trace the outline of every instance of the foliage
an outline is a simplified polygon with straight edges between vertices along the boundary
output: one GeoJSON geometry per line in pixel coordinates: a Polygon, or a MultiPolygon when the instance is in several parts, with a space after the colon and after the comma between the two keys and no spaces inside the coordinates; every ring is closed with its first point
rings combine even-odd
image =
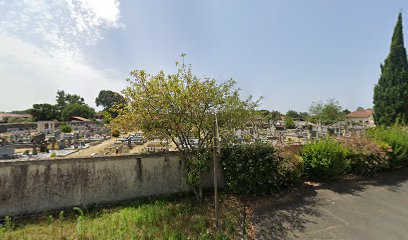
{"type": "Polygon", "coordinates": [[[343,112],[345,115],[351,113],[351,111],[347,109],[344,109],[343,112]]]}
{"type": "Polygon", "coordinates": [[[293,119],[294,118],[288,117],[286,116],[285,120],[284,124],[285,122],[285,127],[288,129],[295,129],[296,127],[295,123],[293,119]]]}
{"type": "Polygon", "coordinates": [[[403,165],[408,167],[408,132],[399,126],[394,126],[389,128],[383,127],[379,127],[367,130],[367,133],[369,136],[377,140],[383,141],[393,148],[390,154],[391,158],[391,167],[395,167],[403,165]]]}
{"type": "Polygon", "coordinates": [[[333,99],[328,99],[325,105],[321,102],[314,102],[309,109],[310,120],[317,123],[319,122],[325,125],[328,125],[333,124],[344,119],[345,118],[345,114],[342,110],[342,108],[337,101],[333,99]]]}
{"type": "Polygon", "coordinates": [[[219,195],[219,217],[220,215],[218,238],[215,238],[215,234],[213,215],[213,203],[212,198],[206,199],[203,204],[194,204],[189,197],[179,197],[175,200],[169,199],[158,199],[150,201],[139,201],[116,207],[90,209],[83,209],[77,208],[73,211],[66,211],[50,215],[39,216],[29,219],[23,219],[16,221],[16,227],[0,227],[0,239],[8,240],[15,239],[86,239],[114,239],[118,240],[137,239],[243,239],[239,232],[241,220],[239,214],[240,203],[235,198],[219,195]]]}
{"type": "Polygon", "coordinates": [[[376,174],[384,171],[390,167],[390,161],[389,157],[388,152],[390,148],[387,144],[381,142],[377,142],[370,139],[365,136],[353,136],[346,138],[340,138],[338,141],[342,144],[348,149],[348,153],[347,157],[349,161],[349,172],[365,176],[372,176],[376,174]]]}
{"type": "Polygon", "coordinates": [[[53,157],[57,157],[57,153],[56,152],[52,152],[50,155],[50,157],[55,158],[53,157]]]}
{"type": "Polygon", "coordinates": [[[358,111],[363,111],[366,110],[362,107],[359,107],[355,110],[358,111]]]}
{"type": "Polygon", "coordinates": [[[308,179],[321,182],[324,182],[336,179],[342,175],[346,169],[348,165],[347,156],[348,152],[347,149],[335,140],[331,138],[323,138],[325,139],[318,140],[304,146],[301,152],[301,157],[304,161],[305,173],[308,179]]]}
{"type": "Polygon", "coordinates": [[[299,118],[299,114],[298,112],[293,110],[289,110],[286,114],[286,117],[289,117],[293,119],[297,119],[299,118]]]}
{"type": "Polygon", "coordinates": [[[57,110],[61,113],[68,105],[75,104],[83,105],[85,104],[84,100],[85,99],[80,96],[76,94],[66,94],[65,91],[61,90],[58,90],[57,93],[56,100],[57,104],[55,105],[57,110]]]}
{"type": "Polygon", "coordinates": [[[105,112],[107,112],[113,117],[117,117],[117,112],[115,112],[112,108],[115,106],[120,106],[124,104],[125,104],[125,98],[121,95],[118,93],[114,92],[110,90],[101,90],[98,96],[95,100],[96,106],[101,106],[103,107],[105,112]]]}
{"type": "Polygon", "coordinates": [[[16,117],[12,117],[7,119],[7,123],[16,123],[29,122],[33,122],[34,119],[32,118],[24,118],[16,117]]]}
{"type": "Polygon", "coordinates": [[[87,105],[81,104],[68,104],[64,109],[61,114],[61,117],[63,121],[67,121],[70,118],[74,116],[77,116],[85,118],[90,119],[94,118],[95,114],[95,110],[87,105]]]}
{"type": "Polygon", "coordinates": [[[406,51],[404,45],[402,22],[402,15],[400,12],[393,34],[390,52],[383,65],[381,65],[381,75],[377,85],[374,87],[374,120],[377,125],[391,126],[398,121],[401,122],[408,123],[408,64],[406,51]]]}
{"type": "Polygon", "coordinates": [[[60,126],[61,132],[66,133],[70,133],[72,131],[72,127],[66,124],[61,124],[60,126]]]}
{"type": "Polygon", "coordinates": [[[285,158],[279,154],[277,150],[270,145],[262,143],[255,143],[246,145],[236,145],[222,150],[221,161],[224,171],[224,175],[227,189],[234,193],[255,193],[260,194],[277,192],[290,187],[299,182],[302,171],[302,162],[297,158],[285,158]]]}
{"type": "MultiPolygon", "coordinates": [[[[250,97],[244,101],[240,99],[239,90],[235,88],[236,83],[232,80],[218,84],[214,79],[201,79],[193,74],[191,66],[177,64],[178,70],[176,74],[167,75],[162,71],[155,75],[149,74],[142,70],[136,70],[131,72],[133,80],[128,79],[130,85],[122,92],[128,104],[119,110],[119,116],[111,122],[111,127],[129,131],[140,130],[144,132],[147,137],[152,136],[170,139],[180,152],[185,161],[196,162],[203,150],[211,148],[215,112],[217,115],[221,138],[225,140],[235,132],[233,130],[244,126],[258,102],[252,102],[250,97]],[[192,138],[198,141],[196,145],[192,145],[192,138]]],[[[199,198],[200,182],[191,186],[199,198]]]]}
{"type": "Polygon", "coordinates": [[[116,129],[112,129],[111,133],[113,137],[119,137],[120,135],[120,131],[116,129]]]}
{"type": "Polygon", "coordinates": [[[43,103],[45,104],[34,104],[32,108],[32,109],[29,110],[29,112],[33,117],[35,120],[36,121],[43,121],[54,120],[59,118],[59,115],[57,110],[55,106],[47,103],[43,103]]]}

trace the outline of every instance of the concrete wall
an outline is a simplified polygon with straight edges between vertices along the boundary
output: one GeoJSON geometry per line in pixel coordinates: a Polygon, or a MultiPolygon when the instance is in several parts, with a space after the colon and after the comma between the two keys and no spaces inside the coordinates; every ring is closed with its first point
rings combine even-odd
{"type": "Polygon", "coordinates": [[[0,133],[4,133],[7,132],[7,128],[8,129],[16,128],[22,130],[27,130],[36,129],[37,127],[37,123],[33,122],[35,123],[4,123],[0,124],[0,133]]]}
{"type": "Polygon", "coordinates": [[[170,194],[189,190],[184,179],[183,163],[176,154],[170,154],[109,156],[71,159],[29,160],[16,160],[0,161],[0,216],[12,216],[85,205],[97,203],[101,204],[110,202],[114,202],[141,197],[170,194]]]}

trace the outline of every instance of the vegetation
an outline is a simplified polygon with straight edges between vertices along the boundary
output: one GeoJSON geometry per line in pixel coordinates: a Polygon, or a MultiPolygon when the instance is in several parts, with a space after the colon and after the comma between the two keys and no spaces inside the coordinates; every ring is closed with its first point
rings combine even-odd
{"type": "Polygon", "coordinates": [[[348,166],[347,156],[348,152],[346,148],[334,139],[330,138],[325,138],[303,146],[301,153],[301,157],[304,162],[305,175],[311,180],[322,182],[330,181],[340,177],[344,173],[348,166]]]}
{"type": "MultiPolygon", "coordinates": [[[[56,215],[43,216],[36,219],[13,221],[8,218],[0,229],[0,239],[70,239],[176,239],[215,239],[214,222],[212,218],[214,213],[212,199],[208,199],[202,204],[193,204],[189,197],[184,197],[177,200],[163,199],[151,201],[138,202],[115,208],[94,209],[89,211],[76,208],[75,211],[62,212],[56,215]]],[[[240,223],[239,212],[239,202],[234,198],[220,195],[220,229],[216,239],[238,239],[243,237],[238,235],[238,228],[240,223]]]]}
{"type": "Polygon", "coordinates": [[[342,108],[337,101],[333,99],[328,99],[325,105],[321,102],[317,102],[313,103],[311,107],[309,109],[309,113],[310,117],[309,118],[312,122],[319,123],[326,125],[330,125],[342,120],[345,118],[345,114],[342,109],[342,108]]]}
{"type": "Polygon", "coordinates": [[[377,140],[383,141],[393,148],[390,153],[391,159],[391,167],[408,166],[408,132],[403,128],[399,126],[394,126],[389,128],[381,127],[376,127],[378,128],[368,130],[368,135],[377,140]]]}
{"type": "Polygon", "coordinates": [[[61,90],[58,90],[57,93],[56,100],[57,104],[55,105],[59,113],[61,114],[64,109],[69,105],[74,104],[84,105],[85,104],[84,100],[85,99],[80,96],[76,94],[66,94],[65,91],[61,90]]]}
{"type": "Polygon", "coordinates": [[[221,136],[224,141],[234,134],[233,130],[242,127],[247,122],[257,103],[252,102],[250,97],[244,101],[240,99],[239,90],[235,88],[235,82],[232,80],[218,84],[214,79],[201,79],[194,75],[190,66],[177,64],[178,70],[176,74],[167,75],[162,71],[156,75],[151,75],[142,70],[136,70],[131,73],[135,80],[129,80],[129,86],[122,92],[129,104],[119,110],[119,116],[111,122],[112,128],[130,130],[142,130],[146,136],[153,136],[170,139],[180,152],[186,166],[188,183],[192,187],[198,199],[202,199],[202,185],[203,175],[207,170],[210,163],[203,151],[212,147],[214,119],[216,113],[221,136]],[[197,144],[192,143],[191,139],[197,139],[197,144]]]}
{"type": "Polygon", "coordinates": [[[44,121],[55,120],[59,118],[58,112],[55,106],[47,103],[43,103],[45,104],[34,104],[32,108],[32,109],[29,110],[29,112],[33,117],[35,121],[44,121]]]}
{"type": "Polygon", "coordinates": [[[393,34],[390,52],[383,65],[381,65],[381,75],[377,85],[374,87],[374,120],[377,125],[391,126],[395,123],[408,123],[408,63],[406,51],[404,45],[402,21],[402,15],[400,12],[393,34]]]}
{"type": "Polygon", "coordinates": [[[285,122],[285,127],[288,129],[295,129],[296,127],[295,123],[293,119],[293,118],[286,116],[285,120],[284,124],[285,122]]]}
{"type": "Polygon", "coordinates": [[[95,114],[95,110],[87,105],[81,104],[70,104],[65,107],[61,114],[61,119],[64,121],[66,121],[70,119],[71,117],[76,116],[83,117],[89,119],[90,119],[94,118],[95,114]]]}
{"type": "Polygon", "coordinates": [[[119,106],[125,103],[125,98],[121,95],[118,93],[114,92],[110,90],[101,90],[98,96],[95,100],[96,106],[101,106],[103,107],[105,112],[109,114],[110,114],[111,117],[117,117],[117,112],[112,109],[116,106],[119,106]]]}
{"type": "Polygon", "coordinates": [[[66,124],[61,124],[60,127],[61,132],[66,133],[70,133],[72,131],[72,127],[66,124]]]}
{"type": "Polygon", "coordinates": [[[372,176],[386,170],[390,167],[390,158],[388,153],[390,149],[388,145],[382,142],[372,140],[365,136],[354,136],[350,138],[343,138],[339,139],[340,143],[345,146],[348,150],[347,158],[349,162],[349,172],[359,175],[366,176],[372,176]]]}
{"type": "Polygon", "coordinates": [[[244,145],[236,145],[222,150],[221,161],[223,167],[227,190],[234,193],[252,193],[261,194],[277,192],[290,187],[299,182],[302,172],[302,163],[299,158],[290,157],[286,158],[282,157],[277,150],[268,144],[258,143],[244,145]]]}

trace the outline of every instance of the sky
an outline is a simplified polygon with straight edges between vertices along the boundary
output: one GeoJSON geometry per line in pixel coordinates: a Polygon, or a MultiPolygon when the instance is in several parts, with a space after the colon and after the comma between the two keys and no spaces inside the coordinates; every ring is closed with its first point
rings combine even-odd
{"type": "MultiPolygon", "coordinates": [[[[175,62],[180,60],[180,54],[186,53],[185,62],[191,64],[196,76],[214,78],[221,82],[233,78],[244,96],[263,97],[261,108],[285,112],[290,109],[306,112],[313,102],[335,98],[343,107],[353,111],[360,106],[367,108],[372,107],[373,88],[380,75],[380,65],[388,54],[392,33],[398,14],[402,10],[404,27],[408,25],[408,0],[307,0],[208,0],[202,1],[180,0],[51,0],[0,0],[0,111],[24,110],[36,103],[54,103],[57,90],[81,95],[90,106],[95,107],[95,99],[100,90],[109,89],[118,92],[127,86],[126,80],[131,70],[142,69],[154,74],[162,70],[170,74],[176,71],[175,62]]],[[[403,32],[408,36],[406,27],[403,32]]]]}

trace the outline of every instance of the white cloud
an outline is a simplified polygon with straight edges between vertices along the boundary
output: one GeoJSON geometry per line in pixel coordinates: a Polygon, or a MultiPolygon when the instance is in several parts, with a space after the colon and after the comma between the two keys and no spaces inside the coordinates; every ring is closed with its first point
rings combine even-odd
{"type": "Polygon", "coordinates": [[[54,101],[56,89],[61,89],[84,96],[88,103],[93,103],[95,97],[100,89],[120,90],[124,84],[118,76],[120,75],[112,70],[103,70],[97,69],[88,62],[83,54],[83,49],[103,38],[103,34],[106,29],[121,27],[119,6],[119,2],[115,0],[62,0],[54,1],[38,0],[0,1],[0,74],[1,90],[0,99],[0,111],[4,111],[30,107],[33,103],[54,101]]]}

